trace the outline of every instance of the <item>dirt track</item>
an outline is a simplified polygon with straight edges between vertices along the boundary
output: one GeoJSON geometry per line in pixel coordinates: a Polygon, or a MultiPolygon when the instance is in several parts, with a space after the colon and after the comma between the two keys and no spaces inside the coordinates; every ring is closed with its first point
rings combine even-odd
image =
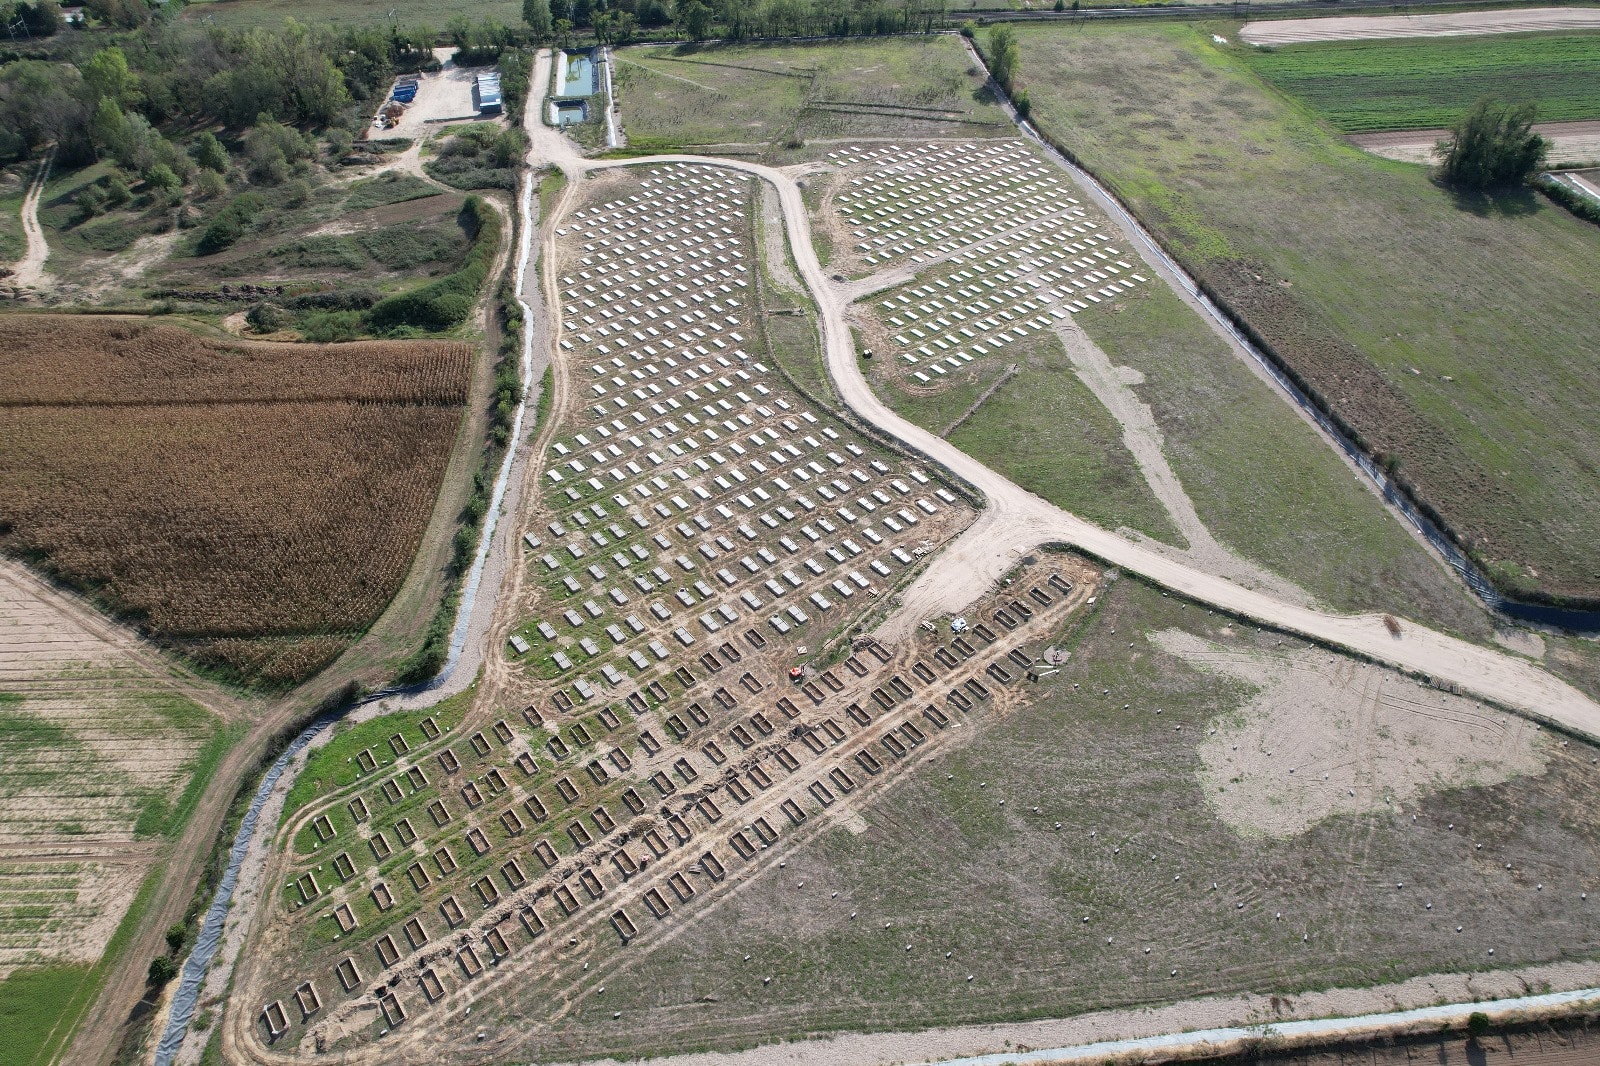
{"type": "MultiPolygon", "coordinates": [[[[1450,136],[1450,131],[1442,129],[1422,129],[1351,135],[1350,142],[1374,154],[1397,161],[1430,164],[1437,162],[1436,143],[1450,136]]],[[[1600,120],[1542,123],[1535,124],[1534,129],[1551,143],[1549,162],[1555,166],[1600,161],[1600,120]]]]}
{"type": "Polygon", "coordinates": [[[1424,15],[1364,16],[1278,20],[1248,23],[1239,32],[1240,40],[1253,45],[1283,45],[1321,41],[1456,36],[1600,28],[1600,7],[1574,7],[1570,8],[1534,8],[1424,15]]]}
{"type": "Polygon", "coordinates": [[[38,205],[53,161],[54,149],[50,149],[41,162],[38,172],[24,199],[21,209],[21,219],[27,244],[26,255],[15,265],[13,280],[16,287],[34,289],[40,287],[44,280],[44,264],[49,254],[49,247],[38,220],[38,205]]]}

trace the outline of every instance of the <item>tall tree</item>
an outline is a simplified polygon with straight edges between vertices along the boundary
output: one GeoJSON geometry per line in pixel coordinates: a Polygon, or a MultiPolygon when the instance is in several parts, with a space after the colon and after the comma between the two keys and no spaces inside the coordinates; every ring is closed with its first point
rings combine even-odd
{"type": "Polygon", "coordinates": [[[688,4],[680,9],[680,18],[685,30],[694,41],[702,41],[709,37],[712,24],[712,10],[698,0],[691,0],[688,4]]]}
{"type": "Polygon", "coordinates": [[[1454,128],[1450,139],[1440,142],[1441,160],[1438,176],[1446,183],[1460,188],[1480,190],[1520,185],[1543,167],[1548,150],[1548,142],[1532,129],[1536,111],[1535,104],[1512,105],[1486,97],[1477,101],[1454,128]]]}
{"type": "Polygon", "coordinates": [[[549,0],[524,0],[522,11],[524,21],[528,26],[534,37],[541,42],[549,38],[554,24],[549,0]]]}
{"type": "Polygon", "coordinates": [[[988,36],[990,73],[996,82],[1009,92],[1012,88],[1012,83],[1018,63],[1019,51],[1014,31],[1009,25],[1001,24],[991,28],[988,36]]]}

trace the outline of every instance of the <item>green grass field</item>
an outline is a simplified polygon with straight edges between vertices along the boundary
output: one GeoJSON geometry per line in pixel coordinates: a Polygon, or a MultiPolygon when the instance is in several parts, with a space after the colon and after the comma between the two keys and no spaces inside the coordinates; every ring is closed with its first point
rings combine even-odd
{"type": "Polygon", "coordinates": [[[1600,292],[1600,231],[1528,192],[1478,200],[1453,197],[1417,167],[1377,159],[1347,144],[1314,115],[1264,87],[1236,48],[1212,44],[1212,32],[1232,40],[1238,24],[1021,27],[1021,79],[1033,95],[1035,118],[1121,196],[1181,259],[1248,319],[1447,520],[1504,587],[1568,597],[1600,597],[1600,552],[1591,533],[1600,523],[1600,380],[1592,373],[1595,293],[1600,292]]]}
{"type": "Polygon", "coordinates": [[[915,394],[875,374],[874,387],[900,415],[937,434],[961,417],[1000,377],[1010,363],[1017,363],[1020,371],[1001,384],[947,439],[966,453],[1043,498],[1109,529],[1128,527],[1167,543],[1185,547],[1184,539],[1145,482],[1133,456],[1123,442],[1117,422],[1076,375],[1068,355],[1054,336],[1014,345],[1003,360],[979,363],[969,379],[934,394],[915,394]]]}
{"type": "Polygon", "coordinates": [[[1149,634],[1175,628],[1249,652],[1278,652],[1278,635],[1225,629],[1226,620],[1124,578],[1054,643],[1073,654],[1060,673],[1029,689],[1031,704],[975,728],[976,735],[921,766],[864,810],[855,830],[835,824],[655,951],[607,978],[605,995],[580,1003],[549,1041],[550,1057],[609,1054],[619,1058],[745,1046],[836,1031],[913,1031],[933,1026],[1051,1017],[1241,991],[1292,993],[1548,959],[1592,957],[1600,948],[1596,916],[1570,902],[1591,873],[1580,855],[1600,838],[1590,801],[1592,747],[1553,749],[1544,775],[1440,793],[1371,814],[1337,816],[1287,840],[1246,837],[1219,821],[1200,783],[1198,746],[1211,725],[1225,725],[1253,693],[1245,683],[1197,671],[1146,640],[1149,634]],[[1530,869],[1516,878],[1475,854],[1452,824],[1468,824],[1489,850],[1530,869]]]}
{"type": "Polygon", "coordinates": [[[1342,42],[1244,50],[1249,67],[1278,89],[1307,102],[1345,133],[1451,126],[1477,98],[1488,95],[1511,102],[1536,104],[1538,121],[1600,119],[1600,33],[1556,36],[1519,34],[1502,36],[1342,42]]]}
{"type": "Polygon", "coordinates": [[[5,1032],[5,1047],[0,1060],[13,1066],[27,1066],[48,1061],[59,1049],[68,1033],[62,1023],[63,1007],[78,996],[92,973],[88,966],[51,966],[18,970],[0,982],[0,1032],[5,1032]]]}
{"type": "Polygon", "coordinates": [[[1117,306],[1100,305],[1076,316],[1076,321],[1116,364],[1130,366],[1145,376],[1134,392],[1149,405],[1163,436],[1165,453],[1206,527],[1233,550],[1294,582],[1332,608],[1350,611],[1388,610],[1477,638],[1489,637],[1488,616],[1454,578],[1402,526],[1292,407],[1232,353],[1224,341],[1165,285],[1155,285],[1117,306]]]}
{"type": "Polygon", "coordinates": [[[1012,128],[985,91],[962,47],[949,36],[921,38],[865,39],[809,45],[777,44],[624,49],[616,53],[617,88],[624,128],[633,147],[728,144],[783,145],[805,140],[862,137],[972,138],[1010,135],[1012,128]]]}

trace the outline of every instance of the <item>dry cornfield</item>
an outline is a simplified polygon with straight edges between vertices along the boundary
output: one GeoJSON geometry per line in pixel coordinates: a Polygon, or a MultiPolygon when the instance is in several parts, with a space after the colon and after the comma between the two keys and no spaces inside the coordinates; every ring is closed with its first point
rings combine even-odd
{"type": "Polygon", "coordinates": [[[257,680],[292,681],[324,664],[377,616],[402,583],[431,514],[465,404],[474,355],[464,343],[398,342],[328,346],[222,343],[177,328],[116,320],[18,316],[0,321],[0,349],[11,355],[0,375],[0,434],[9,442],[10,459],[0,471],[0,546],[95,594],[158,638],[257,680]]]}

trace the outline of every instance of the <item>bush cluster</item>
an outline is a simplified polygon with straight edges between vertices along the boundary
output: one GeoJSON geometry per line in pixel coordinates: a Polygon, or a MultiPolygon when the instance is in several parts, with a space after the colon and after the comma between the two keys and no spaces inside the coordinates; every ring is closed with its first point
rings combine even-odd
{"type": "Polygon", "coordinates": [[[478,196],[467,198],[463,208],[463,223],[475,242],[462,267],[453,273],[416,289],[385,298],[372,307],[367,316],[368,325],[377,334],[409,328],[438,333],[453,328],[468,318],[478,292],[486,280],[499,246],[502,231],[499,216],[478,196]]]}

